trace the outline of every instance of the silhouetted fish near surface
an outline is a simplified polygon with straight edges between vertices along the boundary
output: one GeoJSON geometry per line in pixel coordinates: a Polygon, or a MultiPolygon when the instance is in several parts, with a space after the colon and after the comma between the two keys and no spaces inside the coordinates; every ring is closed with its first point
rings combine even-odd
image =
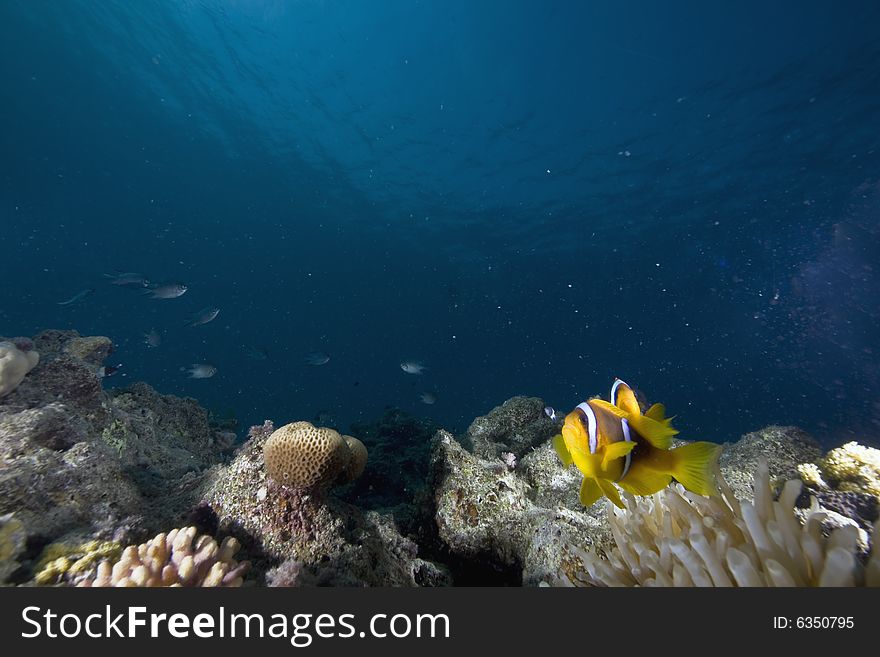
{"type": "Polygon", "coordinates": [[[214,307],[206,307],[191,316],[187,321],[188,326],[193,327],[206,324],[214,320],[218,315],[220,311],[220,308],[214,307]]]}
{"type": "Polygon", "coordinates": [[[150,287],[145,293],[154,299],[171,299],[180,297],[186,292],[188,288],[185,284],[179,283],[172,283],[163,285],[150,287]]]}
{"type": "Polygon", "coordinates": [[[400,366],[403,371],[409,374],[419,375],[423,373],[427,368],[422,363],[413,361],[405,361],[400,363],[400,366]]]}
{"type": "Polygon", "coordinates": [[[185,371],[189,374],[189,378],[200,379],[210,378],[216,374],[217,368],[209,364],[193,364],[188,368],[181,368],[181,371],[185,371]]]}
{"type": "Polygon", "coordinates": [[[320,366],[329,362],[331,358],[329,354],[321,351],[314,351],[305,355],[304,360],[305,363],[311,366],[320,366]]]}
{"type": "Polygon", "coordinates": [[[111,279],[111,284],[124,287],[144,288],[149,286],[150,282],[143,274],[132,272],[117,272],[113,274],[104,274],[104,277],[111,279]]]}
{"type": "Polygon", "coordinates": [[[94,288],[88,288],[81,291],[69,299],[65,301],[57,302],[57,305],[67,306],[68,305],[72,305],[78,302],[91,295],[95,291],[94,288]]]}

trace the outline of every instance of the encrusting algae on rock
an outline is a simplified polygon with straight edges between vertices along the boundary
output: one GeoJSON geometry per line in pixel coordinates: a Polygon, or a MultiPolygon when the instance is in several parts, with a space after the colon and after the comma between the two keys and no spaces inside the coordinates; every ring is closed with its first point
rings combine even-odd
{"type": "Polygon", "coordinates": [[[124,546],[117,542],[92,540],[78,545],[72,545],[65,543],[54,543],[47,546],[43,551],[35,568],[35,584],[40,585],[50,585],[73,580],[87,573],[101,560],[118,560],[124,546]]]}

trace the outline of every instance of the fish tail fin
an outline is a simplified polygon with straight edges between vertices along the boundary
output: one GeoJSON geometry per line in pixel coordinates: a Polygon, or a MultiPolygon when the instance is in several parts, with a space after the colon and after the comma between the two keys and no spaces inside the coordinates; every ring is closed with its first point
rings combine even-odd
{"type": "Polygon", "coordinates": [[[673,466],[670,474],[689,491],[706,496],[713,496],[718,494],[718,490],[714,475],[716,464],[723,446],[714,443],[706,442],[695,442],[675,449],[670,452],[673,458],[673,466]]]}

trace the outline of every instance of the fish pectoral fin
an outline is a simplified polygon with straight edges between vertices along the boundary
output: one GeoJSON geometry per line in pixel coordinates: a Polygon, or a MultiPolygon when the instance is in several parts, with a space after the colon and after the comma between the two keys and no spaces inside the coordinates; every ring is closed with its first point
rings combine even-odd
{"type": "Polygon", "coordinates": [[[573,461],[571,454],[566,445],[563,437],[560,433],[553,437],[552,442],[553,447],[565,467],[568,467],[573,461]]]}
{"type": "Polygon", "coordinates": [[[584,477],[580,489],[580,502],[586,507],[590,507],[603,496],[603,492],[598,483],[597,480],[589,477],[584,477]]]}
{"type": "Polygon", "coordinates": [[[601,489],[603,494],[617,507],[623,509],[625,508],[618,492],[614,484],[607,480],[601,479],[597,479],[598,484],[601,489]]]}
{"type": "Polygon", "coordinates": [[[718,495],[718,489],[714,475],[716,464],[723,446],[714,443],[706,442],[695,442],[675,449],[670,452],[673,457],[673,468],[671,475],[689,491],[706,496],[718,495]]]}
{"type": "Polygon", "coordinates": [[[671,426],[671,419],[665,419],[661,421],[656,420],[650,417],[647,414],[636,417],[630,417],[628,421],[631,428],[633,429],[642,437],[655,448],[663,450],[667,450],[671,448],[673,436],[680,433],[671,426]]]}
{"type": "Polygon", "coordinates": [[[616,459],[624,457],[628,454],[635,448],[636,444],[635,442],[622,442],[613,443],[604,448],[604,454],[602,462],[602,469],[606,470],[611,463],[616,459]]]}
{"type": "Polygon", "coordinates": [[[654,403],[648,410],[645,415],[653,420],[660,422],[664,422],[666,420],[665,415],[665,405],[661,403],[654,403]]]}
{"type": "Polygon", "coordinates": [[[612,389],[612,403],[626,413],[632,416],[637,416],[641,415],[641,410],[637,400],[633,391],[629,385],[618,379],[616,380],[612,389]]]}
{"type": "Polygon", "coordinates": [[[631,494],[641,496],[652,495],[667,487],[672,480],[672,476],[668,473],[662,472],[652,469],[635,459],[633,459],[634,462],[626,476],[618,482],[619,486],[631,494]]]}

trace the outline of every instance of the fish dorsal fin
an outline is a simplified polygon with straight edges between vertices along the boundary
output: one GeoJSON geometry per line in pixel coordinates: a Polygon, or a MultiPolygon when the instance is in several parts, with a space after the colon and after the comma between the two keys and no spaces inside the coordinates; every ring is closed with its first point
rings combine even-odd
{"type": "Polygon", "coordinates": [[[566,445],[562,434],[558,434],[553,437],[552,442],[553,447],[565,467],[568,467],[573,461],[571,454],[566,445]]]}
{"type": "Polygon", "coordinates": [[[618,442],[608,445],[604,450],[604,454],[602,462],[602,469],[606,470],[609,465],[615,460],[624,457],[629,454],[636,445],[636,442],[618,442]]]}
{"type": "Polygon", "coordinates": [[[641,410],[634,393],[629,385],[617,378],[612,386],[611,395],[611,404],[619,408],[631,416],[637,416],[641,415],[641,410]]]}
{"type": "Polygon", "coordinates": [[[596,406],[598,408],[604,410],[620,419],[624,419],[629,418],[630,414],[622,409],[600,398],[590,399],[589,403],[596,406]]]}

